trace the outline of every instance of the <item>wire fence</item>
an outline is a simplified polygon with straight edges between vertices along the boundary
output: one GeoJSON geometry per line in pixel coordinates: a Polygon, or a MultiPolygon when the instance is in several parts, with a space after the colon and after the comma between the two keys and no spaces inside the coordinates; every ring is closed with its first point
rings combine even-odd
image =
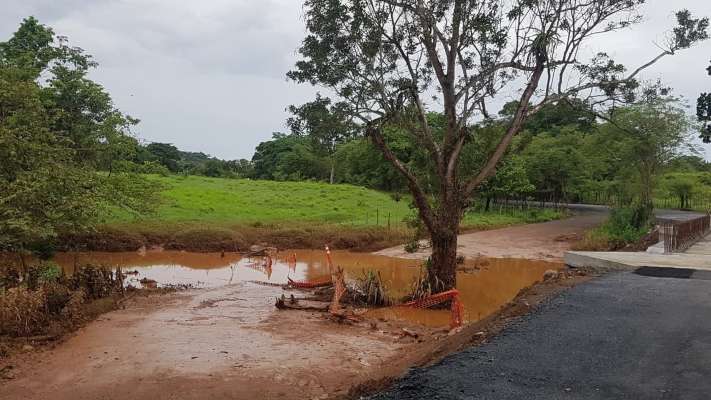
{"type": "MultiPolygon", "coordinates": [[[[496,203],[507,203],[516,202],[516,204],[521,204],[525,207],[543,207],[544,204],[558,204],[562,205],[573,204],[608,205],[641,204],[641,196],[620,196],[614,195],[604,192],[592,192],[590,191],[570,193],[564,196],[558,193],[554,193],[543,191],[529,193],[514,197],[504,197],[491,200],[496,203]]],[[[680,209],[702,211],[706,211],[711,210],[711,197],[701,196],[692,196],[685,199],[683,207],[679,197],[657,197],[653,198],[653,203],[655,208],[669,209],[680,209]]]]}

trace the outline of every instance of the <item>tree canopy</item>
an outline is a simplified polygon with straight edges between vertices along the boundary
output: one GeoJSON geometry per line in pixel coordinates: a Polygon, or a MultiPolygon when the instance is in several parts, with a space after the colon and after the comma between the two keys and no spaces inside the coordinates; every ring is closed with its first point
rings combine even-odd
{"type": "Polygon", "coordinates": [[[306,0],[304,14],[307,32],[298,53],[303,57],[287,75],[292,81],[325,87],[336,95],[335,106],[365,126],[366,134],[387,160],[405,179],[421,218],[431,235],[433,245],[431,271],[444,288],[453,288],[456,281],[456,245],[463,208],[474,191],[492,174],[525,121],[549,105],[577,97],[591,109],[631,102],[652,94],[657,88],[639,81],[639,73],[659,60],[707,39],[708,18],[694,18],[688,10],[677,12],[677,26],[667,34],[663,49],[647,62],[630,71],[603,51],[586,60],[583,52],[592,36],[613,33],[641,22],[643,0],[590,1],[584,0],[534,0],[516,1],[494,0],[306,0]],[[479,121],[491,119],[489,108],[501,99],[503,92],[512,95],[517,105],[497,142],[475,168],[463,168],[461,161],[466,145],[474,140],[478,131],[471,127],[479,121]],[[384,130],[389,124],[403,128],[428,155],[432,168],[416,170],[402,161],[393,150],[384,130]],[[439,109],[446,120],[441,129],[430,125],[427,113],[439,109]],[[425,180],[437,179],[439,190],[435,199],[427,197],[425,180]]]}
{"type": "Polygon", "coordinates": [[[98,65],[81,48],[68,46],[66,38],[55,34],[52,29],[41,24],[33,17],[26,18],[9,41],[0,43],[0,249],[23,252],[31,242],[51,238],[63,231],[83,229],[111,214],[112,210],[119,208],[138,214],[151,213],[158,202],[161,186],[129,171],[130,161],[136,157],[138,142],[130,128],[139,122],[117,109],[104,89],[87,77],[88,71],[98,65]]]}

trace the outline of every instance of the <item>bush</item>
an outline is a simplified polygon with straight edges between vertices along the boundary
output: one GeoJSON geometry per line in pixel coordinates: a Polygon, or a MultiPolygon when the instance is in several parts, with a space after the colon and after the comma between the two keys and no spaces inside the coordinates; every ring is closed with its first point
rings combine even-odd
{"type": "Polygon", "coordinates": [[[409,242],[404,247],[405,251],[409,253],[413,253],[424,247],[418,242],[423,238],[427,231],[427,229],[424,223],[421,219],[419,215],[418,210],[412,207],[411,212],[403,218],[403,222],[407,225],[406,226],[412,230],[412,236],[409,242]]]}
{"type": "Polygon", "coordinates": [[[8,257],[0,255],[0,288],[4,287],[8,289],[18,286],[20,283],[20,274],[14,262],[8,257]]]}
{"type": "Polygon", "coordinates": [[[634,242],[642,237],[647,232],[648,214],[646,207],[642,205],[636,206],[621,206],[610,209],[610,216],[608,220],[602,224],[602,231],[605,236],[614,241],[628,243],[634,242]]]}
{"type": "Polygon", "coordinates": [[[106,265],[102,264],[85,263],[77,266],[72,276],[67,279],[67,286],[74,291],[83,291],[89,300],[94,300],[108,297],[120,291],[120,284],[118,279],[114,275],[112,268],[106,265]]]}
{"type": "Polygon", "coordinates": [[[62,276],[57,264],[49,262],[38,262],[30,268],[27,282],[12,281],[15,286],[8,289],[6,284],[4,297],[0,299],[0,336],[19,337],[41,335],[55,335],[76,329],[86,321],[84,309],[87,301],[94,302],[99,299],[106,299],[120,291],[119,281],[115,278],[111,268],[105,265],[88,263],[78,266],[71,278],[62,276]]]}
{"type": "Polygon", "coordinates": [[[26,282],[28,287],[32,289],[36,288],[41,282],[56,282],[62,274],[62,269],[57,263],[48,261],[40,261],[35,263],[29,268],[26,282]]]}
{"type": "Polygon", "coordinates": [[[623,249],[627,244],[635,242],[643,237],[647,232],[648,213],[646,207],[641,206],[619,206],[611,209],[609,219],[587,232],[584,238],[579,242],[574,244],[570,249],[581,251],[613,251],[623,249]]]}

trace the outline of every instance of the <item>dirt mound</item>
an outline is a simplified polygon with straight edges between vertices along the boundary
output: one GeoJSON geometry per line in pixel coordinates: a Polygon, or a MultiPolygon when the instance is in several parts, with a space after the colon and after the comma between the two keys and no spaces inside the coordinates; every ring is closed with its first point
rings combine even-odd
{"type": "Polygon", "coordinates": [[[637,241],[628,245],[619,251],[626,252],[644,252],[648,248],[658,243],[659,243],[659,229],[655,229],[650,232],[637,241]]]}

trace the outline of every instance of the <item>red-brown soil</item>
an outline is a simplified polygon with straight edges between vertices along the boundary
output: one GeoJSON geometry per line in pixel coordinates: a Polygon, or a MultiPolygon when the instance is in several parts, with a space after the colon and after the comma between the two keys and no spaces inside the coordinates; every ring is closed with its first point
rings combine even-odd
{"type": "MultiPolygon", "coordinates": [[[[490,316],[454,332],[385,321],[355,324],[332,322],[324,313],[274,310],[274,298],[284,293],[281,288],[252,285],[248,283],[160,296],[136,297],[126,302],[125,308],[106,314],[51,350],[28,349],[24,354],[0,360],[0,391],[2,399],[191,399],[354,398],[382,388],[413,365],[427,365],[454,351],[487,340],[500,332],[506,324],[534,310],[534,305],[550,294],[591,278],[592,271],[564,271],[559,276],[523,289],[515,299],[490,316]],[[418,333],[418,339],[403,334],[403,327],[418,333]]],[[[469,255],[503,256],[559,260],[572,235],[579,235],[593,219],[569,220],[463,235],[460,252],[469,255]]]]}
{"type": "MultiPolygon", "coordinates": [[[[500,229],[463,234],[458,237],[458,253],[469,259],[478,257],[501,258],[518,258],[551,261],[562,261],[564,252],[570,249],[571,244],[581,239],[586,231],[603,221],[607,217],[607,213],[597,212],[588,212],[571,218],[543,223],[516,226],[500,229]]],[[[429,256],[429,251],[424,250],[413,253],[406,253],[403,246],[398,246],[373,253],[375,254],[401,258],[424,259],[429,256]]],[[[426,245],[426,240],[421,243],[426,245]]]]}

